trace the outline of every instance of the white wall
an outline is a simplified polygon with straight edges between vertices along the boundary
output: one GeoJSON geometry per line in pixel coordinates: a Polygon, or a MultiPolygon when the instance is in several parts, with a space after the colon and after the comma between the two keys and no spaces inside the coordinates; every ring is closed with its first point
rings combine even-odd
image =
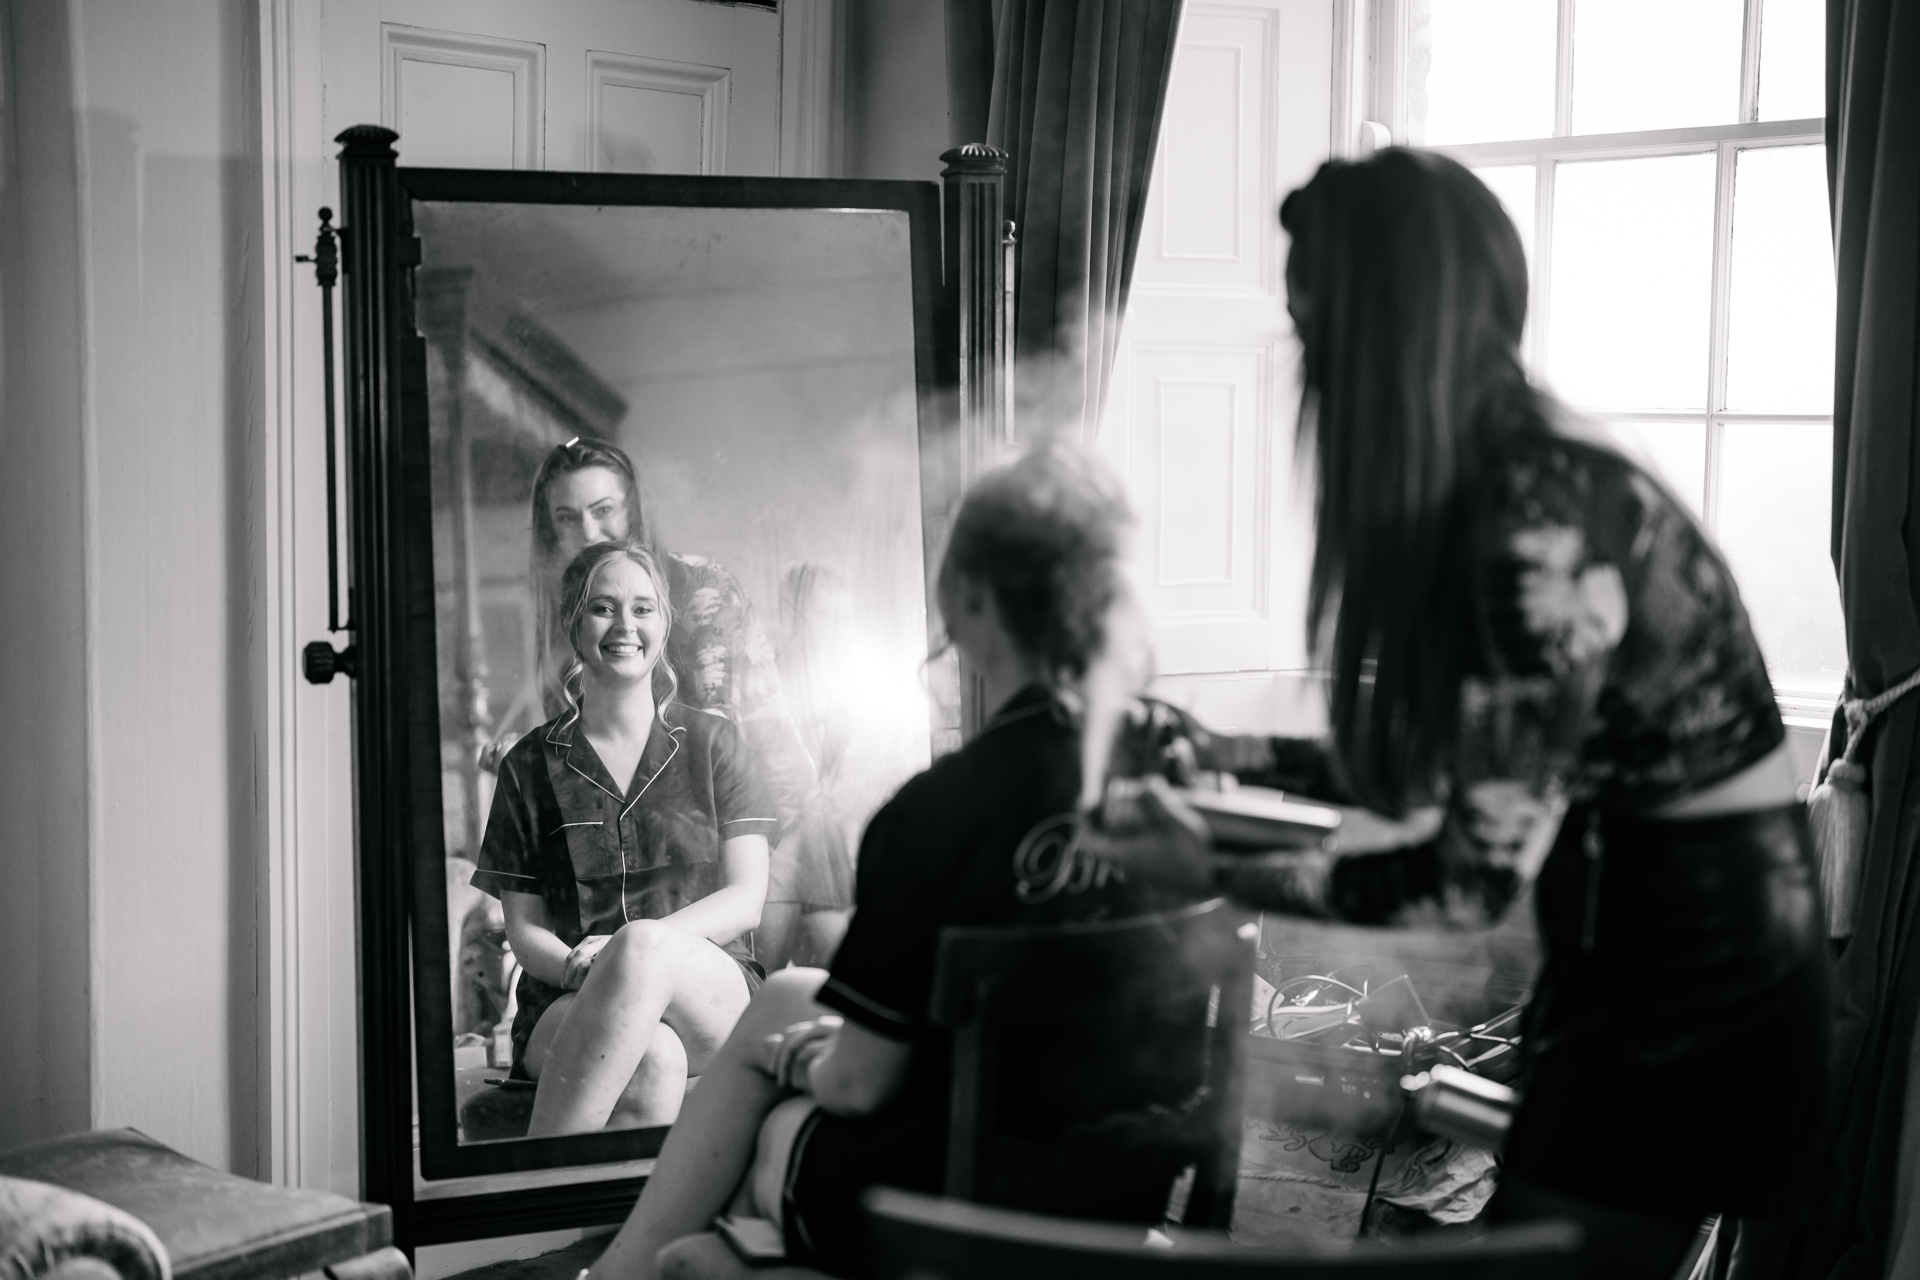
{"type": "Polygon", "coordinates": [[[64,6],[21,2],[0,9],[0,275],[0,547],[0,713],[12,744],[0,773],[0,1077],[10,1082],[0,1113],[0,1148],[87,1125],[91,1114],[88,925],[90,827],[84,569],[81,318],[74,112],[64,6]]]}
{"type": "Polygon", "coordinates": [[[0,798],[0,856],[10,892],[0,896],[6,962],[33,974],[32,982],[0,981],[0,1053],[38,1084],[32,1109],[0,1108],[0,1145],[81,1127],[131,1124],[203,1161],[249,1173],[258,1165],[256,870],[263,841],[261,562],[259,140],[255,6],[236,0],[172,0],[166,5],[80,0],[14,0],[5,10],[12,37],[6,80],[12,137],[32,140],[10,168],[5,293],[5,626],[0,631],[0,708],[21,730],[0,798]]]}

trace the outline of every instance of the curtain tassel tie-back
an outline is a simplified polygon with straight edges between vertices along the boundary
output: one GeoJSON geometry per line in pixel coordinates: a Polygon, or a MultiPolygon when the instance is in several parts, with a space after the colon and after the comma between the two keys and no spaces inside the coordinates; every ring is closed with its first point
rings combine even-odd
{"type": "Polygon", "coordinates": [[[1841,704],[1847,727],[1845,752],[1833,762],[1808,796],[1809,822],[1820,871],[1820,880],[1828,918],[1829,936],[1835,939],[1849,938],[1854,930],[1861,868],[1864,860],[1868,831],[1867,766],[1858,759],[1868,727],[1879,715],[1913,689],[1920,688],[1920,668],[1873,699],[1843,697],[1841,704]]]}

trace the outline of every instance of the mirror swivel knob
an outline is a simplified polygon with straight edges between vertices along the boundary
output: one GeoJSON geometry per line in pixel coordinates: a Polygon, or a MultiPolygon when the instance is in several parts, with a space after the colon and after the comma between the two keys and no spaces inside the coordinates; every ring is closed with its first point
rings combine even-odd
{"type": "Polygon", "coordinates": [[[318,685],[330,683],[337,673],[352,678],[357,675],[357,648],[351,644],[337,652],[327,641],[317,640],[308,644],[303,651],[303,668],[305,677],[310,683],[318,685]]]}

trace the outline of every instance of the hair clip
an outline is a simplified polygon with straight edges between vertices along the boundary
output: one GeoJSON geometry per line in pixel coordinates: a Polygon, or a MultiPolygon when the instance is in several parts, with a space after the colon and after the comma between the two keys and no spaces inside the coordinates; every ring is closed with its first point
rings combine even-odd
{"type": "Polygon", "coordinates": [[[576,435],[568,440],[562,447],[570,449],[579,443],[580,437],[576,435]]]}

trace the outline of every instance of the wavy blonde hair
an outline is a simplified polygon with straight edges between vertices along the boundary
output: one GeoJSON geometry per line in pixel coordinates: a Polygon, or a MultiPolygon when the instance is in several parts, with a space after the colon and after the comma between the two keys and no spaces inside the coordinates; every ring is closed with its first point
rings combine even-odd
{"type": "Polygon", "coordinates": [[[666,656],[666,642],[674,622],[667,578],[654,554],[637,539],[626,539],[589,544],[568,564],[561,577],[560,614],[565,635],[574,652],[562,676],[562,690],[567,709],[562,713],[560,728],[569,728],[578,721],[581,712],[584,665],[577,648],[577,633],[596,584],[607,564],[622,557],[641,567],[653,582],[659,607],[666,623],[653,671],[653,688],[657,713],[664,720],[666,711],[677,695],[678,678],[666,656]]]}

